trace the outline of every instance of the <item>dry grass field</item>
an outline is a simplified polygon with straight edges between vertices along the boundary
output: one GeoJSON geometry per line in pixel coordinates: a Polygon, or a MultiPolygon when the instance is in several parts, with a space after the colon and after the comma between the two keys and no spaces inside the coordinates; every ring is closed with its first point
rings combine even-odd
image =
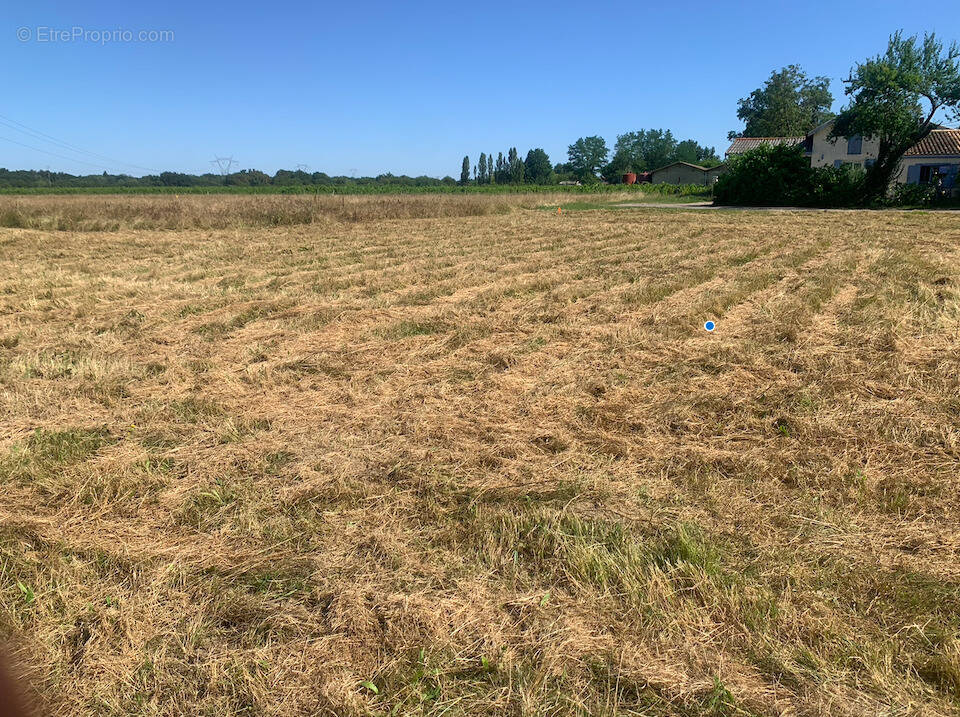
{"type": "Polygon", "coordinates": [[[20,212],[20,227],[0,231],[0,633],[47,713],[61,715],[570,715],[948,715],[960,707],[960,215],[886,212],[542,211],[540,197],[352,198],[310,209],[311,198],[189,198],[187,212],[172,198],[4,198],[0,212],[20,212]]]}
{"type": "Polygon", "coordinates": [[[560,193],[510,194],[330,195],[150,195],[0,196],[0,227],[55,230],[116,231],[123,229],[242,229],[293,225],[368,222],[377,220],[479,216],[506,213],[516,208],[531,208],[558,203],[578,205],[586,201],[646,203],[679,203],[700,201],[702,197],[635,192],[608,192],[602,195],[560,193]]]}

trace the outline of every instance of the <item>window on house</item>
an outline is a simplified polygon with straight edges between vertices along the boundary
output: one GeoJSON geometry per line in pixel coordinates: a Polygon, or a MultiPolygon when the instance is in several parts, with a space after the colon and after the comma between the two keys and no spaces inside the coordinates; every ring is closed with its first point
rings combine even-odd
{"type": "Polygon", "coordinates": [[[866,159],[864,163],[865,169],[869,169],[874,166],[874,165],[876,161],[875,159],[866,159]]]}
{"type": "Polygon", "coordinates": [[[935,173],[936,167],[930,166],[920,166],[919,181],[920,184],[929,184],[935,173]]]}
{"type": "Polygon", "coordinates": [[[862,153],[862,136],[855,136],[849,138],[847,142],[847,155],[858,155],[862,153]]]}
{"type": "Polygon", "coordinates": [[[844,163],[843,160],[838,159],[834,161],[834,168],[838,169],[842,167],[844,163]]]}

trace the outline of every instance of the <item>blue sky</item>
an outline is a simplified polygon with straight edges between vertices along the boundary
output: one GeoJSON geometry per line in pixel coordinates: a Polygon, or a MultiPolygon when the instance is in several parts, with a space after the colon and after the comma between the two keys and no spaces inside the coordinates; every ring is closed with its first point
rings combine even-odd
{"type": "Polygon", "coordinates": [[[671,128],[677,136],[726,149],[726,131],[738,127],[736,101],[760,85],[773,69],[797,62],[810,74],[831,76],[838,108],[843,100],[841,80],[855,61],[882,51],[892,30],[935,31],[946,40],[960,39],[960,9],[943,2],[936,12],[918,12],[915,4],[882,0],[847,2],[710,1],[602,3],[528,2],[360,2],[331,4],[300,2],[52,2],[8,3],[0,29],[0,54],[6,87],[0,117],[0,166],[86,173],[107,170],[143,174],[143,168],[206,172],[214,155],[233,155],[242,167],[272,171],[301,164],[332,174],[458,174],[463,154],[543,147],[554,162],[564,160],[567,146],[580,136],[599,134],[612,146],[617,134],[642,128],[671,128]],[[153,42],[96,41],[99,30],[173,31],[173,40],[153,42]],[[9,120],[110,160],[79,153],[9,127],[9,120]],[[87,33],[85,39],[51,41],[54,29],[73,34],[76,27],[87,33]]]}

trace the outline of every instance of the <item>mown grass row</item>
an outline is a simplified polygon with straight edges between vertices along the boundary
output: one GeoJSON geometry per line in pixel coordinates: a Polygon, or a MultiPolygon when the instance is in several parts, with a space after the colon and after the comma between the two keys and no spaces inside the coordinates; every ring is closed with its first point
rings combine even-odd
{"type": "Polygon", "coordinates": [[[28,667],[37,690],[62,713],[509,714],[721,714],[956,713],[960,673],[960,587],[955,576],[957,356],[956,229],[942,216],[651,213],[538,213],[239,232],[68,234],[6,233],[0,286],[0,410],[11,431],[0,439],[0,483],[5,488],[0,537],[0,628],[28,667]],[[700,328],[708,311],[719,326],[710,336],[700,328]]]}

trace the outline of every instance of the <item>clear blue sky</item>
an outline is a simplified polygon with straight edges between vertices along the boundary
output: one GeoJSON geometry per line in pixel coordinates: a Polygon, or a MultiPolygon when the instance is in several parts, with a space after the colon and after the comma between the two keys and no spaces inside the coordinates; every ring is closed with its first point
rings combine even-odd
{"type": "MultiPolygon", "coordinates": [[[[676,135],[725,149],[727,131],[738,127],[736,101],[760,85],[773,69],[797,62],[810,74],[831,76],[838,108],[843,100],[841,80],[855,61],[881,52],[891,31],[935,31],[946,40],[960,39],[960,8],[950,1],[931,7],[887,0],[782,2],[775,0],[596,3],[538,2],[280,2],[95,2],[7,2],[0,32],[0,61],[6,72],[0,115],[74,146],[141,167],[191,172],[208,171],[214,154],[235,156],[242,167],[274,171],[301,163],[330,174],[459,174],[461,156],[542,146],[554,162],[565,160],[566,147],[579,136],[599,134],[612,146],[617,134],[642,128],[671,128],[676,135]],[[173,31],[173,40],[153,42],[50,41],[50,30],[74,30],[173,31]]],[[[62,170],[77,173],[124,170],[139,175],[143,170],[77,153],[0,124],[0,167],[62,170]],[[37,152],[6,140],[91,162],[94,166],[37,152]]]]}

